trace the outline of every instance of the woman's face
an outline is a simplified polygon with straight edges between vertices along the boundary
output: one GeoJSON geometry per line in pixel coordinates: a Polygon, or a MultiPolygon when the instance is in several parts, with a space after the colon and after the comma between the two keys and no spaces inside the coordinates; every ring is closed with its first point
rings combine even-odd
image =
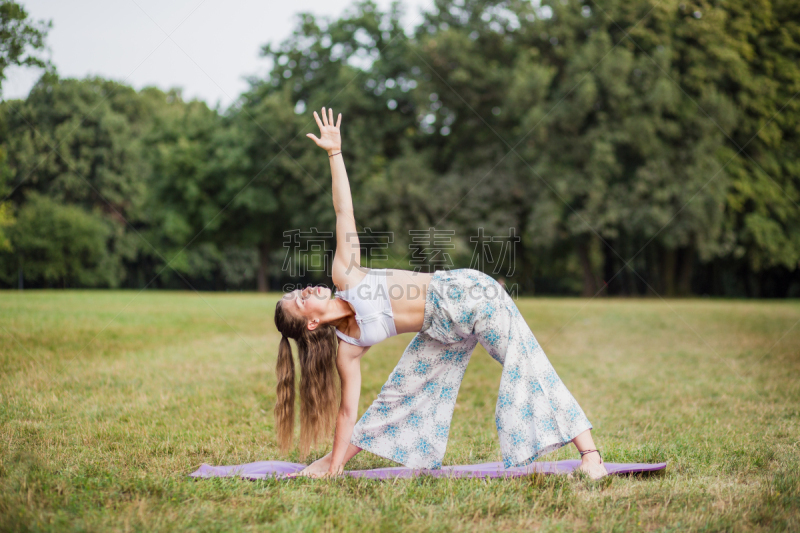
{"type": "MultiPolygon", "coordinates": [[[[309,321],[313,321],[325,315],[330,304],[331,290],[323,286],[319,285],[295,290],[284,295],[284,305],[287,305],[290,312],[302,317],[309,321]]],[[[320,325],[317,321],[316,325],[320,325]]]]}

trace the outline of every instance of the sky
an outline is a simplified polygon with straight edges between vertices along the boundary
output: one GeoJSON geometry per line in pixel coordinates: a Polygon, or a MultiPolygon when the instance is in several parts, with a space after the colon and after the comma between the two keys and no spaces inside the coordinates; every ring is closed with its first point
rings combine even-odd
{"type": "MultiPolygon", "coordinates": [[[[212,107],[228,108],[247,87],[246,76],[266,74],[270,62],[259,56],[260,48],[269,41],[276,46],[290,35],[295,26],[297,12],[310,12],[319,17],[339,18],[353,4],[351,0],[19,0],[32,19],[52,20],[53,25],[47,37],[48,50],[46,54],[55,65],[60,76],[81,78],[96,75],[125,83],[137,89],[154,85],[162,89],[181,87],[186,101],[195,98],[204,100],[212,107]]],[[[24,98],[41,74],[40,69],[9,67],[2,91],[3,99],[24,98]]],[[[405,15],[403,23],[407,33],[420,22],[420,9],[429,10],[434,0],[403,0],[405,15]]],[[[388,8],[391,0],[374,0],[383,11],[388,8]]]]}

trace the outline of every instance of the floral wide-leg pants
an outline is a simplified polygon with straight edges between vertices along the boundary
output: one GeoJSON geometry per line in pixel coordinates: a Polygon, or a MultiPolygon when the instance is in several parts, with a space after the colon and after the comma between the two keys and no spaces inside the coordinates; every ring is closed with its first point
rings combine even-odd
{"type": "Polygon", "coordinates": [[[495,417],[503,461],[506,468],[526,465],[540,456],[567,444],[578,435],[592,426],[579,405],[560,379],[511,298],[495,280],[482,272],[470,269],[436,271],[428,288],[422,329],[409,344],[378,396],[354,427],[351,442],[355,446],[413,468],[441,468],[458,391],[472,352],[478,342],[503,366],[495,417]]]}

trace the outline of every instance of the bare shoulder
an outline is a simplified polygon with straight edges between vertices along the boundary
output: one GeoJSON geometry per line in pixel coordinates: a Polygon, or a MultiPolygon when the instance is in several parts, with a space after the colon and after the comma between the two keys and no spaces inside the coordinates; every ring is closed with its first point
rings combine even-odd
{"type": "Polygon", "coordinates": [[[371,269],[353,264],[349,269],[336,263],[334,263],[332,271],[332,280],[338,291],[347,290],[356,286],[363,280],[371,269]]]}

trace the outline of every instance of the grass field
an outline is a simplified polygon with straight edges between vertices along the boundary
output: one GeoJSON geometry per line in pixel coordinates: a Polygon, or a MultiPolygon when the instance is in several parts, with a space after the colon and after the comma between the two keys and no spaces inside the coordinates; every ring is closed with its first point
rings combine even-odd
{"type": "MultiPolygon", "coordinates": [[[[102,291],[0,291],[0,531],[243,531],[247,530],[448,531],[546,530],[553,531],[800,531],[800,303],[796,301],[520,299],[516,302],[555,367],[594,425],[593,436],[608,462],[669,462],[666,471],[650,476],[609,477],[597,482],[552,475],[500,480],[437,480],[429,478],[389,481],[345,479],[247,482],[235,479],[192,480],[186,476],[201,464],[236,464],[268,459],[297,460],[296,452],[284,456],[277,451],[273,432],[274,364],[278,339],[271,317],[279,295],[102,291]]],[[[458,396],[445,465],[500,460],[493,415],[501,367],[478,345],[458,396]]],[[[362,412],[375,397],[413,335],[405,333],[372,348],[363,362],[362,412]]],[[[363,452],[347,468],[387,467],[393,463],[363,452]]],[[[578,458],[572,444],[542,459],[578,458]]]]}

